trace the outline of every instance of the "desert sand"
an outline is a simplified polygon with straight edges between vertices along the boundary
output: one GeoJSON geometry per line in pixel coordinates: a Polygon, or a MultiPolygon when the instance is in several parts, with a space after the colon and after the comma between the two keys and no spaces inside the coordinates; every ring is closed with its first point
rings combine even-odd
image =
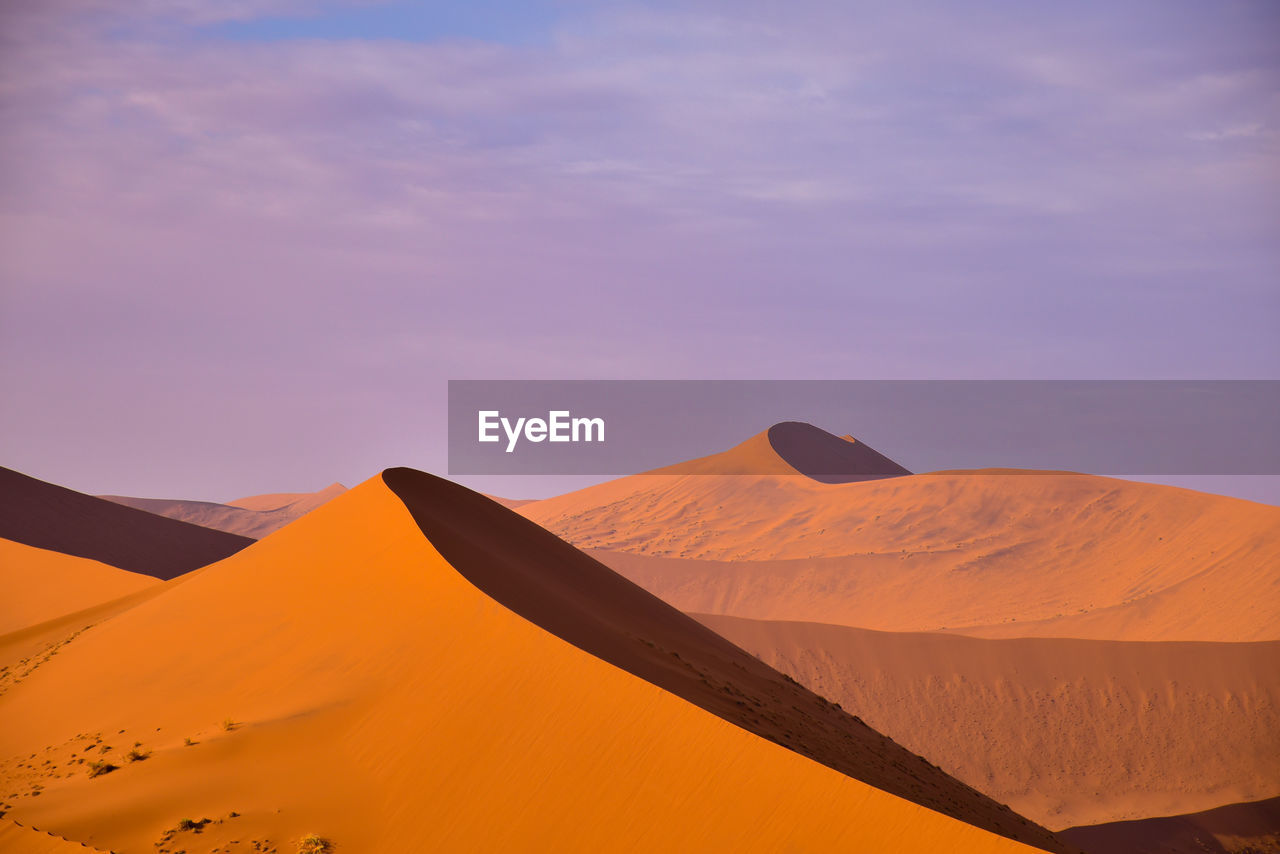
{"type": "Polygon", "coordinates": [[[702,622],[762,660],[860,716],[873,727],[940,765],[944,770],[1050,828],[1192,812],[1232,802],[1257,800],[1280,792],[1280,681],[1274,677],[1280,642],[1241,643],[1125,642],[1060,639],[978,639],[941,634],[885,633],[837,626],[705,616],[702,622]]]}
{"type": "Polygon", "coordinates": [[[68,840],[38,828],[32,828],[11,820],[0,819],[0,851],[27,854],[91,854],[98,852],[106,854],[106,852],[68,840]]]}
{"type": "Polygon", "coordinates": [[[1164,817],[1070,829],[1063,832],[1063,836],[1093,854],[1246,854],[1277,854],[1280,850],[1280,797],[1263,801],[1230,805],[1190,815],[1164,817]]]}
{"type": "Polygon", "coordinates": [[[143,589],[159,582],[153,577],[116,568],[97,561],[72,556],[0,539],[0,586],[5,592],[0,603],[0,636],[143,589]]]}
{"type": "Polygon", "coordinates": [[[151,514],[41,481],[9,469],[0,468],[0,537],[38,548],[94,560],[137,573],[168,579],[229,556],[252,543],[250,539],[151,514]]]}
{"type": "Polygon", "coordinates": [[[255,539],[259,539],[297,519],[347,490],[341,483],[335,483],[322,490],[312,493],[282,493],[247,497],[225,504],[201,501],[141,498],[112,495],[99,496],[107,500],[170,518],[255,539]]]}
{"type": "Polygon", "coordinates": [[[769,444],[767,432],[722,455],[697,461],[697,474],[635,475],[522,506],[517,510],[686,612],[826,623],[892,631],[952,631],[991,637],[1033,636],[1133,640],[1257,641],[1280,639],[1280,511],[1277,507],[1170,487],[1071,473],[947,472],[830,485],[799,474],[731,474],[761,469],[760,454],[774,453],[779,471],[786,463],[769,444]]]}
{"type": "MultiPolygon", "coordinates": [[[[236,555],[104,611],[0,698],[0,806],[10,819],[104,849],[128,852],[291,850],[305,834],[317,834],[350,851],[492,850],[535,847],[562,850],[773,850],[1018,851],[1026,846],[885,792],[707,712],[717,704],[779,728],[851,719],[741,653],[744,677],[733,666],[733,647],[587,560],[502,551],[547,537],[489,501],[487,515],[451,514],[465,490],[404,472],[389,474],[414,511],[376,477],[236,555]],[[642,637],[612,635],[594,614],[596,592],[626,590],[650,603],[642,637]],[[554,623],[551,632],[509,609],[467,580],[502,592],[538,590],[537,578],[508,576],[528,564],[562,564],[565,575],[522,606],[529,617],[554,623]],[[689,686],[693,702],[634,674],[647,668],[671,683],[689,686]],[[432,544],[436,538],[459,564],[481,554],[504,560],[459,570],[432,544]],[[611,664],[556,635],[570,634],[625,662],[611,664]]],[[[843,759],[918,789],[916,795],[1058,847],[1041,831],[863,728],[850,727],[843,759]]],[[[841,749],[830,727],[809,748],[841,749]]]]}

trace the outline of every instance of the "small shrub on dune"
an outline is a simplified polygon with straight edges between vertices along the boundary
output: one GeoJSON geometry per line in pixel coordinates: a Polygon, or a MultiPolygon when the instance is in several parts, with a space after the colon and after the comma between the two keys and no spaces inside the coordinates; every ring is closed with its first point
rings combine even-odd
{"type": "Polygon", "coordinates": [[[95,761],[89,765],[88,777],[93,778],[117,770],[118,766],[104,761],[95,761]]]}
{"type": "Polygon", "coordinates": [[[130,750],[126,757],[129,762],[136,762],[145,760],[150,757],[152,751],[143,751],[135,747],[136,748],[130,750]]]}
{"type": "Polygon", "coordinates": [[[328,854],[332,849],[331,844],[323,838],[316,835],[308,835],[301,840],[297,850],[298,854],[328,854]]]}

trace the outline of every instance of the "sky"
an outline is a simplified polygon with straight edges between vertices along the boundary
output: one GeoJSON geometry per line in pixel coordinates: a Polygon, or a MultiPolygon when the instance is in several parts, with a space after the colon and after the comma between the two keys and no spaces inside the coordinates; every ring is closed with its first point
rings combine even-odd
{"type": "MultiPolygon", "coordinates": [[[[356,483],[393,464],[444,472],[448,379],[1280,379],[1280,6],[1272,2],[895,3],[486,1],[463,4],[278,0],[49,0],[0,6],[0,463],[86,492],[211,499],[356,483]]],[[[472,481],[507,494],[545,494],[559,483],[472,481]]],[[[743,438],[769,425],[743,424],[743,438]]]]}

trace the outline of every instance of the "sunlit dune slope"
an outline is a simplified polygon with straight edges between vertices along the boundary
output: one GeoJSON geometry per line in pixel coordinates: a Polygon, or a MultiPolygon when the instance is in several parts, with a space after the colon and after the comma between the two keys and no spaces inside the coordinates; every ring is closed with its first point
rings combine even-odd
{"type": "Polygon", "coordinates": [[[0,537],[39,548],[90,559],[135,572],[167,579],[229,556],[251,543],[250,539],[155,515],[61,487],[0,467],[0,537]]]}
{"type": "Polygon", "coordinates": [[[1268,797],[1280,789],[1280,680],[1275,678],[1280,642],[1245,643],[1125,642],[1058,639],[978,639],[943,634],[885,633],[836,626],[705,616],[705,624],[773,666],[843,706],[910,749],[931,758],[945,770],[1049,828],[1191,812],[1226,803],[1268,797]]]}
{"type": "MultiPolygon", "coordinates": [[[[509,610],[463,577],[433,546],[397,496],[377,477],[238,554],[85,631],[0,700],[0,777],[13,792],[9,817],[126,854],[154,850],[249,851],[255,843],[287,850],[305,833],[317,833],[349,851],[508,850],[1015,851],[1022,845],[885,793],[742,729],[655,685],[588,653],[509,610]],[[119,768],[92,778],[70,754],[112,760],[119,768]],[[182,818],[211,819],[198,833],[175,829],[182,818]],[[136,742],[149,756],[130,763],[123,755],[136,742]]],[[[478,541],[501,557],[500,543],[523,544],[529,534],[508,531],[509,513],[486,501],[491,513],[464,531],[437,531],[460,497],[425,475],[391,473],[420,521],[461,562],[478,541]]],[[[714,636],[666,611],[629,645],[656,670],[686,671],[702,653],[684,644],[714,636]]],[[[803,692],[757,696],[752,674],[706,672],[706,692],[733,692],[760,716],[791,721],[775,702],[803,698],[803,692]]],[[[555,601],[528,603],[539,617],[582,607],[587,636],[600,629],[590,609],[609,605],[571,595],[559,581],[545,592],[555,601]]],[[[986,804],[953,781],[945,794],[957,809],[986,804]]],[[[502,588],[505,569],[467,567],[479,583],[502,588]]],[[[565,581],[604,570],[586,559],[565,569],[565,581]]],[[[931,780],[903,756],[900,770],[931,780]]],[[[1027,837],[1038,830],[1002,812],[1027,837]]],[[[626,650],[626,641],[605,638],[609,649],[626,650]]],[[[530,590],[527,577],[509,589],[530,590]]]]}
{"type": "Polygon", "coordinates": [[[1280,854],[1280,797],[1258,802],[1233,804],[1190,815],[1182,815],[1075,828],[1063,832],[1063,836],[1082,847],[1090,854],[1280,854]]]}
{"type": "Polygon", "coordinates": [[[4,539],[0,539],[0,603],[0,635],[123,596],[157,583],[156,578],[119,569],[96,561],[32,547],[4,539]]]}
{"type": "MultiPolygon", "coordinates": [[[[1065,473],[951,472],[834,485],[798,475],[715,474],[709,469],[698,475],[635,475],[523,506],[517,511],[590,553],[683,611],[839,624],[896,631],[949,630],[988,636],[1060,636],[1138,640],[1280,640],[1280,508],[1171,487],[1065,473]]],[[[741,445],[719,462],[728,472],[739,468],[741,445]]],[[[751,453],[767,452],[757,440],[751,453]]]]}
{"type": "Polygon", "coordinates": [[[287,493],[247,497],[227,504],[199,501],[141,498],[110,495],[100,496],[104,499],[159,515],[255,539],[259,539],[288,524],[345,491],[346,487],[336,483],[315,493],[287,493]]]}

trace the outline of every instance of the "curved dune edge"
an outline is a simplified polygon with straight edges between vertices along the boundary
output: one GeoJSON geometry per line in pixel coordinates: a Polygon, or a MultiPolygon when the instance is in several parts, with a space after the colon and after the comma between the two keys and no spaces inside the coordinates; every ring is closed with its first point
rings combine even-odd
{"type": "Polygon", "coordinates": [[[4,604],[0,608],[0,636],[127,595],[159,583],[155,578],[110,566],[101,562],[26,545],[0,538],[0,590],[4,590],[4,604]]]}
{"type": "Polygon", "coordinates": [[[18,796],[9,817],[120,852],[152,851],[161,834],[186,816],[219,819],[200,836],[202,846],[258,838],[283,847],[307,833],[317,833],[352,851],[495,850],[536,846],[580,850],[761,850],[1026,851],[1030,848],[880,791],[753,735],[581,650],[514,614],[473,586],[424,537],[400,499],[376,477],[269,538],[85,632],[0,703],[0,778],[20,788],[33,784],[15,758],[47,754],[60,775],[79,734],[122,750],[139,740],[152,756],[92,780],[82,773],[44,778],[40,797],[18,796]]]}

